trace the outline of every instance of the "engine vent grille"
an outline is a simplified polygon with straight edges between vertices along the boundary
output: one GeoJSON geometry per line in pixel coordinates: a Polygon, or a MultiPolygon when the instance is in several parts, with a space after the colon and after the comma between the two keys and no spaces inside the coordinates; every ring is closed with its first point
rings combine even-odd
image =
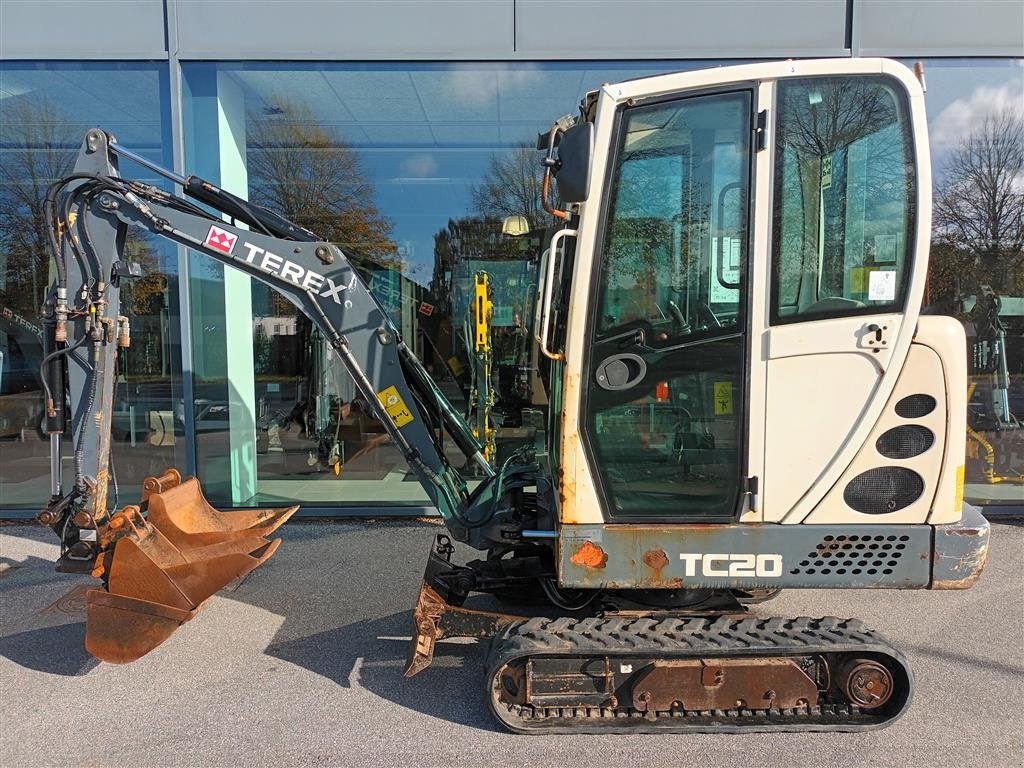
{"type": "Polygon", "coordinates": [[[844,499],[847,505],[856,511],[867,514],[887,514],[908,506],[920,498],[924,490],[924,482],[920,475],[909,469],[902,467],[876,467],[859,474],[849,482],[844,491],[844,499]]]}
{"type": "Polygon", "coordinates": [[[891,535],[828,535],[795,567],[789,571],[794,575],[861,575],[874,576],[879,574],[891,575],[905,552],[910,537],[906,535],[891,535]]]}
{"type": "Polygon", "coordinates": [[[929,449],[934,444],[934,435],[931,430],[919,425],[909,424],[892,428],[881,435],[876,442],[876,449],[881,455],[891,459],[908,459],[920,455],[929,449]]]}
{"type": "Polygon", "coordinates": [[[932,412],[935,408],[937,404],[935,398],[927,394],[915,394],[904,397],[895,404],[895,411],[900,417],[909,419],[916,418],[920,418],[932,412]]]}

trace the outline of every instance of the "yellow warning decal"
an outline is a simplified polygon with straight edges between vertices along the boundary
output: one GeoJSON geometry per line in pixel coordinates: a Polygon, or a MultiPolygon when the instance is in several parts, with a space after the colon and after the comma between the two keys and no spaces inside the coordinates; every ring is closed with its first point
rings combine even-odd
{"type": "Polygon", "coordinates": [[[878,266],[872,265],[871,266],[857,267],[851,268],[849,272],[850,276],[850,290],[851,294],[864,294],[869,292],[870,274],[878,270],[878,266]]]}
{"type": "Polygon", "coordinates": [[[733,412],[733,402],[732,383],[728,381],[714,383],[714,406],[716,415],[731,415],[733,412]]]}
{"type": "Polygon", "coordinates": [[[965,477],[965,465],[962,464],[957,467],[955,496],[954,507],[955,512],[960,513],[962,509],[963,504],[965,477]]]}
{"type": "Polygon", "coordinates": [[[378,393],[378,397],[381,403],[394,422],[396,426],[400,428],[413,421],[414,418],[395,386],[391,386],[378,393]]]}

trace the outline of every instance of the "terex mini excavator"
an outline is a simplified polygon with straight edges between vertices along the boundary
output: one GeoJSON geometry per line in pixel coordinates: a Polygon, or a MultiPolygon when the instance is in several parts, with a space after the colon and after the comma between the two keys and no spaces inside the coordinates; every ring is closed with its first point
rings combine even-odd
{"type": "Polygon", "coordinates": [[[550,403],[544,446],[520,450],[492,469],[464,418],[447,402],[340,249],[298,226],[196,177],[182,177],[128,151],[102,130],[88,130],[73,174],[55,183],[45,198],[57,278],[44,309],[47,349],[43,364],[53,475],[52,498],[38,518],[60,535],[60,570],[91,572],[103,585],[88,592],[86,646],[102,661],[129,662],[159,645],[217,590],[268,559],[281,541],[268,538],[296,508],[217,512],[204,500],[197,482],[173,471],[145,480],[141,504],[113,510],[107,498],[115,356],[129,341],[129,321],[119,313],[119,285],[140,273],[122,254],[125,232],[133,226],[183,245],[273,287],[311,318],[432,499],[449,531],[434,540],[417,605],[406,675],[425,669],[441,636],[492,637],[485,680],[490,707],[501,724],[518,732],[861,730],[883,726],[902,714],[911,696],[912,674],[903,655],[855,619],[750,617],[743,606],[785,588],[963,589],[977,580],[986,560],[989,526],[962,498],[966,391],[965,335],[955,319],[919,315],[928,260],[931,183],[922,85],[912,72],[891,60],[845,59],[758,64],[658,76],[600,87],[544,136],[544,204],[555,222],[542,266],[535,331],[550,403]],[[532,617],[465,609],[470,592],[545,604],[532,617]],[[184,197],[118,175],[118,161],[128,157],[181,186],[184,197]],[[439,446],[445,431],[484,477],[471,489],[439,446]],[[61,440],[68,421],[73,445],[74,481],[61,479],[61,440]],[[464,566],[451,560],[455,541],[484,553],[464,566]]]}

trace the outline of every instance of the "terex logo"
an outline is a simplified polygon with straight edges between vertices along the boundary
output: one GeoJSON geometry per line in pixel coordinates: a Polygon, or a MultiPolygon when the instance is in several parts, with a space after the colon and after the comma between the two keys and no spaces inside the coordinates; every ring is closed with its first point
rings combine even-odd
{"type": "Polygon", "coordinates": [[[354,289],[357,277],[353,274],[348,284],[337,284],[330,278],[305,268],[273,253],[246,241],[243,245],[247,252],[244,257],[247,262],[268,273],[273,274],[317,295],[333,299],[339,306],[343,303],[340,295],[342,291],[354,289]]]}
{"type": "Polygon", "coordinates": [[[236,236],[216,226],[211,226],[209,231],[205,240],[205,244],[209,247],[230,255],[237,239],[236,236]]]}
{"type": "Polygon", "coordinates": [[[692,577],[697,576],[697,564],[700,563],[702,575],[706,577],[755,577],[776,578],[782,576],[783,562],[782,556],[778,554],[714,554],[680,553],[679,557],[684,563],[685,576],[692,577]]]}

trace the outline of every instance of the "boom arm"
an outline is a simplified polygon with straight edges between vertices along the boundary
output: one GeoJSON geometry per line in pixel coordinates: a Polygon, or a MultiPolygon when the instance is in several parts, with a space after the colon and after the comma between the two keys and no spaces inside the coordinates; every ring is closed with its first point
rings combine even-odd
{"type": "Polygon", "coordinates": [[[60,533],[66,556],[85,561],[95,556],[96,529],[108,518],[107,489],[116,349],[129,343],[128,320],[119,314],[119,281],[140,275],[137,267],[122,258],[127,227],[133,224],[240,270],[279,292],[311,319],[340,358],[364,400],[416,474],[455,537],[483,548],[483,542],[469,535],[481,525],[477,512],[493,517],[502,493],[502,475],[495,475],[466,422],[449,403],[401,338],[342,250],[276,215],[224,192],[196,177],[182,178],[120,148],[107,134],[95,129],[87,133],[73,175],[55,184],[48,198],[58,223],[52,242],[58,264],[57,281],[45,308],[48,346],[42,371],[47,391],[47,426],[51,436],[53,495],[38,519],[60,533]],[[187,193],[251,226],[250,230],[228,223],[185,200],[148,185],[122,179],[117,172],[117,154],[124,154],[182,185],[187,193]],[[457,471],[445,458],[437,440],[442,428],[448,431],[464,454],[483,468],[487,481],[471,495],[457,471]],[[75,463],[74,485],[65,490],[60,475],[60,436],[64,429],[63,379],[67,373],[75,463]]]}

